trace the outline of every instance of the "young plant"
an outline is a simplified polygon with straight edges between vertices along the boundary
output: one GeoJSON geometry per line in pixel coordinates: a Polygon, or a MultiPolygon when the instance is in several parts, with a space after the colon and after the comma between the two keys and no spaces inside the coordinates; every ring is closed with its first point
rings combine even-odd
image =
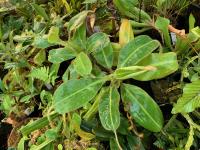
{"type": "MultiPolygon", "coordinates": [[[[128,111],[130,114],[139,125],[153,132],[157,132],[161,131],[163,124],[163,118],[161,110],[154,100],[141,88],[131,84],[123,83],[128,79],[134,79],[140,81],[147,81],[162,78],[174,72],[178,69],[176,54],[172,52],[166,53],[152,53],[157,50],[161,51],[162,47],[158,41],[152,39],[148,36],[143,35],[133,38],[133,31],[129,32],[131,39],[124,42],[120,47],[119,55],[117,57],[117,66],[113,68],[114,52],[112,44],[107,34],[99,32],[94,34],[87,39],[86,36],[84,21],[86,14],[80,13],[69,21],[69,32],[74,31],[73,37],[67,42],[60,42],[58,36],[58,32],[51,32],[49,36],[55,33],[53,42],[58,43],[64,43],[65,47],[61,49],[50,50],[49,60],[54,63],[60,63],[66,60],[72,59],[69,67],[67,70],[68,78],[54,92],[52,109],[56,112],[63,115],[67,113],[71,113],[87,105],[89,102],[98,103],[96,109],[98,109],[100,120],[103,127],[107,130],[113,131],[115,136],[118,147],[122,150],[117,134],[117,130],[120,125],[120,116],[124,116],[120,112],[119,106],[123,105],[125,111],[128,111]],[[96,102],[94,98],[99,95],[98,102],[96,102]],[[79,45],[71,45],[78,41],[79,45]],[[98,68],[98,74],[94,71],[98,68]]],[[[127,39],[127,35],[120,34],[120,39],[127,39]]],[[[89,110],[93,112],[97,110],[89,110]]]]}

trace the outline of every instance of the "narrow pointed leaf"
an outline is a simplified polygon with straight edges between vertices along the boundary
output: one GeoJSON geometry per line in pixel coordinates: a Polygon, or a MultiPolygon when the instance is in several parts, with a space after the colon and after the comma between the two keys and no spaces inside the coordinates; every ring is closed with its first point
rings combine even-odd
{"type": "Polygon", "coordinates": [[[178,99],[177,104],[175,104],[173,109],[172,112],[173,114],[180,113],[187,113],[191,112],[200,107],[200,94],[199,96],[200,90],[200,80],[198,80],[192,83],[186,84],[186,85],[183,90],[183,96],[178,99]]]}
{"type": "Polygon", "coordinates": [[[136,65],[136,64],[149,55],[160,46],[160,43],[158,41],[154,40],[153,40],[149,37],[145,35],[141,35],[143,36],[139,36],[134,39],[133,39],[128,43],[121,49],[119,57],[118,68],[130,66],[136,65]]]}
{"type": "Polygon", "coordinates": [[[166,46],[168,46],[171,50],[172,48],[171,39],[169,34],[168,27],[170,23],[171,22],[167,19],[162,17],[158,17],[155,23],[156,28],[158,28],[161,32],[163,35],[166,46]]]}
{"type": "Polygon", "coordinates": [[[127,84],[123,84],[121,88],[121,90],[122,100],[123,100],[131,115],[136,122],[140,125],[149,130],[153,132],[158,132],[162,129],[163,125],[163,116],[161,111],[159,107],[155,102],[145,91],[140,88],[139,87],[127,84]]]}
{"type": "Polygon", "coordinates": [[[82,76],[89,75],[91,73],[92,69],[92,64],[88,56],[83,52],[81,52],[76,58],[73,63],[74,67],[74,68],[76,71],[78,73],[82,76]]]}
{"type": "Polygon", "coordinates": [[[100,88],[105,81],[102,79],[82,79],[78,80],[70,80],[65,83],[64,83],[58,87],[54,94],[54,103],[55,111],[61,114],[67,113],[68,112],[73,111],[83,106],[88,102],[94,98],[100,88]]]}
{"type": "Polygon", "coordinates": [[[45,20],[49,20],[49,18],[47,14],[48,13],[46,13],[44,8],[36,4],[31,4],[34,9],[38,15],[42,16],[45,20]]]}
{"type": "Polygon", "coordinates": [[[99,104],[99,114],[101,122],[103,126],[106,130],[109,130],[116,131],[120,124],[120,117],[119,106],[120,96],[118,92],[116,87],[111,87],[110,85],[110,87],[106,89],[106,91],[102,97],[102,98],[99,104]]]}

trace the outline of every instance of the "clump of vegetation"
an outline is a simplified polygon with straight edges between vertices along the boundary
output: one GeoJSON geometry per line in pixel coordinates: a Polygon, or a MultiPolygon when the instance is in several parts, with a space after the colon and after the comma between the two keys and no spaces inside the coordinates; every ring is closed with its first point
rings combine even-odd
{"type": "Polygon", "coordinates": [[[80,0],[76,1],[56,0],[12,0],[0,2],[0,72],[0,110],[4,117],[1,122],[12,125],[12,131],[8,133],[9,137],[5,142],[8,148],[23,150],[28,149],[47,150],[82,149],[92,150],[99,149],[123,150],[146,149],[199,149],[200,130],[199,95],[200,88],[199,71],[200,30],[196,23],[196,19],[192,13],[189,17],[189,29],[179,29],[174,22],[181,13],[185,13],[190,4],[195,2],[187,1],[155,0],[148,8],[148,1],[134,0],[80,0]],[[186,34],[185,30],[190,30],[186,34]]]}

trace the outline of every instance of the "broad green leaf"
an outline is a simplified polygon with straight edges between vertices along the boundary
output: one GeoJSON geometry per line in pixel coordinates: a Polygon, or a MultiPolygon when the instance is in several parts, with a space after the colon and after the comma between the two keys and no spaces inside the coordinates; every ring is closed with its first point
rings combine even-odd
{"type": "Polygon", "coordinates": [[[38,15],[42,16],[45,20],[49,20],[49,18],[45,11],[45,9],[40,6],[36,4],[31,4],[32,6],[35,10],[38,15]]]}
{"type": "Polygon", "coordinates": [[[144,11],[139,8],[137,8],[138,4],[139,4],[138,0],[113,0],[113,2],[116,7],[120,12],[120,13],[133,19],[136,21],[138,21],[140,19],[141,22],[150,22],[152,21],[150,16],[144,11]]]}
{"type": "Polygon", "coordinates": [[[69,46],[67,46],[63,48],[54,49],[50,50],[49,53],[48,60],[53,63],[60,63],[67,60],[74,58],[76,55],[75,51],[69,46]]]}
{"type": "Polygon", "coordinates": [[[158,41],[154,40],[153,40],[149,37],[145,35],[140,35],[142,36],[139,36],[134,39],[133,39],[128,43],[121,49],[119,57],[118,68],[124,67],[131,66],[135,65],[149,55],[155,50],[158,48],[159,48],[160,44],[158,41]]]}
{"type": "Polygon", "coordinates": [[[44,49],[41,49],[36,55],[34,58],[34,63],[38,65],[42,65],[42,64],[46,59],[46,53],[44,49]]]}
{"type": "Polygon", "coordinates": [[[159,29],[163,35],[166,46],[170,48],[171,50],[172,48],[171,41],[168,29],[168,27],[170,23],[171,22],[167,19],[162,17],[158,17],[155,23],[155,27],[159,29]]]}
{"type": "Polygon", "coordinates": [[[119,33],[119,43],[121,46],[122,47],[134,38],[134,36],[132,26],[129,20],[127,19],[122,19],[119,33]]]}
{"type": "Polygon", "coordinates": [[[180,113],[187,113],[191,112],[200,107],[200,94],[199,96],[200,90],[200,80],[198,80],[191,83],[187,84],[186,85],[183,89],[183,94],[178,100],[176,105],[175,103],[173,110],[172,108],[172,112],[173,114],[180,113]]]}
{"type": "Polygon", "coordinates": [[[99,114],[102,125],[106,130],[109,130],[116,131],[120,124],[120,117],[119,106],[120,96],[118,92],[116,87],[113,87],[111,86],[107,88],[103,95],[99,104],[99,114]]]}
{"type": "Polygon", "coordinates": [[[163,116],[161,111],[159,107],[156,103],[145,91],[140,88],[136,86],[127,84],[123,84],[121,87],[121,91],[122,99],[125,104],[131,115],[138,124],[149,130],[153,132],[158,132],[162,129],[163,125],[163,116]]]}
{"type": "Polygon", "coordinates": [[[38,35],[36,36],[35,37],[32,45],[37,48],[39,48],[44,49],[49,47],[53,45],[53,44],[48,42],[48,36],[47,35],[43,35],[43,36],[38,35]]]}
{"type": "Polygon", "coordinates": [[[114,58],[113,53],[113,49],[111,43],[109,43],[108,46],[107,46],[100,51],[99,51],[92,53],[98,63],[106,68],[111,68],[113,64],[113,56],[114,58]]]}
{"type": "Polygon", "coordinates": [[[92,69],[92,64],[89,57],[83,52],[81,52],[76,58],[73,63],[74,67],[74,68],[76,71],[78,73],[82,76],[89,75],[91,73],[92,69]]]}
{"type": "Polygon", "coordinates": [[[101,87],[104,82],[105,82],[104,79],[80,79],[78,80],[70,80],[65,83],[64,83],[58,87],[54,94],[54,103],[55,111],[62,114],[72,111],[84,106],[87,103],[93,98],[94,98],[98,91],[101,87]]]}
{"type": "Polygon", "coordinates": [[[139,75],[134,77],[134,79],[142,81],[147,81],[155,79],[159,79],[167,76],[173,73],[178,70],[179,67],[176,53],[172,52],[168,52],[170,53],[157,54],[159,53],[154,53],[147,57],[139,63],[136,65],[140,66],[144,66],[148,71],[143,73],[139,75]]]}
{"type": "Polygon", "coordinates": [[[177,70],[179,66],[178,65],[176,54],[172,52],[170,52],[168,53],[160,54],[154,53],[144,59],[139,63],[135,66],[125,67],[117,69],[114,74],[116,79],[127,79],[132,78],[136,80],[143,81],[147,81],[155,79],[159,79],[169,75],[177,70]]]}
{"type": "Polygon", "coordinates": [[[49,31],[48,36],[48,42],[51,43],[58,43],[62,40],[59,38],[59,28],[54,26],[52,26],[49,31]]]}
{"type": "Polygon", "coordinates": [[[83,11],[81,12],[70,19],[69,23],[68,24],[68,31],[70,32],[77,29],[78,28],[83,24],[86,18],[88,13],[92,11],[83,11]]]}
{"type": "Polygon", "coordinates": [[[73,47],[76,51],[80,52],[84,50],[86,50],[86,43],[87,45],[86,36],[86,26],[84,22],[83,25],[82,25],[78,28],[77,29],[74,33],[72,39],[70,39],[70,43],[71,42],[73,47]]]}
{"type": "Polygon", "coordinates": [[[97,32],[99,33],[96,33],[89,37],[87,43],[87,49],[88,53],[101,51],[102,50],[109,45],[110,41],[110,40],[107,34],[101,32],[97,32]]]}

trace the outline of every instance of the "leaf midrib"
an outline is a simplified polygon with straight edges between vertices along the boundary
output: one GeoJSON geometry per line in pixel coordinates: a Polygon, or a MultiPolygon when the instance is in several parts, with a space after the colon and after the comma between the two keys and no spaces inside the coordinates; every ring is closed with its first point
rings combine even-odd
{"type": "Polygon", "coordinates": [[[85,87],[77,91],[70,95],[55,103],[55,105],[57,105],[63,102],[71,97],[72,97],[78,93],[88,88],[89,87],[99,83],[105,80],[103,79],[97,81],[93,83],[92,83],[85,87]]]}
{"type": "Polygon", "coordinates": [[[126,90],[130,96],[134,98],[135,100],[140,106],[145,113],[154,123],[160,130],[161,126],[158,124],[157,123],[151,116],[150,114],[149,116],[149,114],[140,103],[134,96],[133,97],[131,93],[128,89],[127,87],[126,90]]]}
{"type": "MultiPolygon", "coordinates": [[[[136,53],[136,52],[140,50],[140,48],[141,48],[147,45],[148,44],[153,43],[151,42],[155,42],[155,40],[153,40],[151,41],[146,43],[141,46],[140,46],[127,57],[124,62],[120,65],[119,64],[120,69],[121,67],[125,67],[124,66],[130,58],[131,56],[132,58],[132,55],[136,53]]],[[[136,64],[141,60],[137,61],[133,64],[136,64]]],[[[146,56],[146,55],[145,54],[145,56],[146,56]]]]}
{"type": "Polygon", "coordinates": [[[115,129],[113,120],[112,115],[112,106],[111,108],[112,102],[112,87],[110,87],[109,92],[109,108],[110,112],[109,115],[110,113],[110,118],[113,130],[112,128],[113,131],[117,130],[115,129]]]}

